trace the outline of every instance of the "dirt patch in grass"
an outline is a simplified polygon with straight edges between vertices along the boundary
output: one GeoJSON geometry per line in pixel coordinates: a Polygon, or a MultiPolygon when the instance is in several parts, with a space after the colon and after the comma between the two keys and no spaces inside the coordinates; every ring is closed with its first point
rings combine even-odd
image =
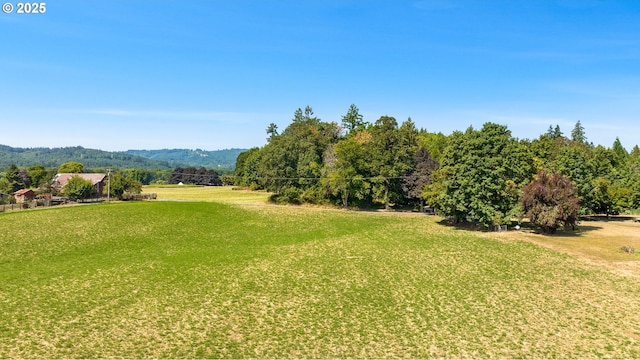
{"type": "Polygon", "coordinates": [[[575,231],[571,230],[561,230],[552,235],[537,234],[531,231],[511,231],[503,233],[491,233],[490,236],[525,240],[550,249],[571,255],[590,263],[604,266],[622,275],[640,278],[640,224],[631,218],[619,219],[614,218],[609,220],[582,221],[575,231]],[[623,251],[621,247],[627,245],[639,250],[632,254],[623,251]]]}

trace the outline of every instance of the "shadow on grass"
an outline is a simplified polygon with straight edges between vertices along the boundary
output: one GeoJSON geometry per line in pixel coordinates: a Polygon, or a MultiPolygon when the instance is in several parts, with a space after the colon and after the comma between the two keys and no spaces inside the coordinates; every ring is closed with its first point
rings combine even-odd
{"type": "Polygon", "coordinates": [[[455,230],[460,230],[484,232],[509,232],[516,231],[551,236],[578,237],[590,231],[602,229],[602,226],[598,226],[597,224],[585,224],[583,220],[573,229],[570,227],[561,227],[553,234],[543,232],[540,227],[528,222],[523,222],[519,223],[514,221],[510,224],[507,224],[507,230],[496,231],[493,227],[489,228],[475,223],[461,221],[456,223],[454,220],[444,218],[438,222],[438,224],[452,228],[455,230]],[[515,229],[517,225],[520,229],[515,229]]]}
{"type": "Polygon", "coordinates": [[[575,230],[562,228],[558,229],[555,234],[550,234],[544,233],[538,228],[534,228],[533,233],[544,235],[552,236],[573,237],[579,237],[589,232],[589,231],[593,231],[602,229],[602,226],[592,225],[586,225],[582,222],[576,225],[575,230]]]}
{"type": "Polygon", "coordinates": [[[607,222],[611,221],[616,222],[631,221],[640,222],[640,217],[635,216],[631,215],[611,215],[607,217],[606,215],[592,215],[588,216],[580,216],[580,221],[595,222],[602,221],[607,222]]]}

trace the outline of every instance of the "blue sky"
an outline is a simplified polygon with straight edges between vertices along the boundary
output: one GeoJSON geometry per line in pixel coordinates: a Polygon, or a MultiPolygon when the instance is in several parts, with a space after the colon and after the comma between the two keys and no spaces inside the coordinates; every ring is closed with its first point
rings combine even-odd
{"type": "Polygon", "coordinates": [[[507,125],[518,138],[535,138],[557,123],[567,135],[580,119],[589,141],[610,147],[617,135],[628,150],[640,142],[640,1],[504,1],[305,0],[287,1],[257,0],[155,0],[59,0],[47,2],[45,14],[0,13],[0,124],[0,144],[18,147],[50,147],[79,146],[108,150],[177,148],[203,149],[246,148],[265,144],[267,124],[274,122],[282,130],[289,124],[295,110],[310,105],[321,120],[338,122],[353,102],[369,122],[386,114],[404,122],[409,116],[419,127],[446,134],[490,121],[507,125]]]}

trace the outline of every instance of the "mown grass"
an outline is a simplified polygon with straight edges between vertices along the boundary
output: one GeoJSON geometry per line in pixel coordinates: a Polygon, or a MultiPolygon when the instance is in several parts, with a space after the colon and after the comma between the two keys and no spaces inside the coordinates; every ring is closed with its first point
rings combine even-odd
{"type": "Polygon", "coordinates": [[[640,279],[619,276],[605,269],[527,242],[443,227],[427,216],[365,213],[291,207],[247,207],[209,202],[147,202],[109,204],[7,214],[0,214],[4,232],[0,236],[0,358],[139,358],[162,357],[182,358],[473,357],[639,358],[640,354],[640,279]]]}
{"type": "Polygon", "coordinates": [[[175,185],[169,186],[146,186],[142,189],[144,193],[156,193],[159,200],[201,201],[240,204],[251,204],[266,203],[271,194],[266,192],[251,191],[245,190],[234,190],[230,187],[179,186],[175,185]]]}

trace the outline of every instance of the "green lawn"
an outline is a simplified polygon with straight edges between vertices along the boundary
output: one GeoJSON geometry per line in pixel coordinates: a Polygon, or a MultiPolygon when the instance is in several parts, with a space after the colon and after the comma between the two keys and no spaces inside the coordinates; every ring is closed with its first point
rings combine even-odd
{"type": "Polygon", "coordinates": [[[603,268],[524,241],[453,229],[438,224],[435,217],[401,214],[353,212],[295,207],[230,205],[213,202],[177,202],[161,201],[94,205],[0,214],[0,358],[160,358],[286,358],[487,357],[640,358],[640,279],[620,276],[603,268]]]}

